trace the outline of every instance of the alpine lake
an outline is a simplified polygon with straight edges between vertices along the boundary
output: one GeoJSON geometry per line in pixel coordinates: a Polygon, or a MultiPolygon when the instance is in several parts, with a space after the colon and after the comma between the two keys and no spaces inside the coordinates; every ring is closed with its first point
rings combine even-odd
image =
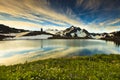
{"type": "Polygon", "coordinates": [[[23,63],[27,61],[29,62],[33,61],[46,59],[51,58],[69,57],[76,56],[89,56],[97,54],[120,54],[120,49],[119,45],[118,45],[113,42],[101,40],[83,39],[47,39],[45,40],[16,40],[4,41],[0,41],[0,64],[3,65],[9,65],[14,64],[23,63]]]}

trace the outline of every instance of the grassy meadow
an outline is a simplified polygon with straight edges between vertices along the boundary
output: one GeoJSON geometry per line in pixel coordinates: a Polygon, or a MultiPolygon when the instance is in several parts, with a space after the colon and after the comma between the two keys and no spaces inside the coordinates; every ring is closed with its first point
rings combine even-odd
{"type": "Polygon", "coordinates": [[[0,66],[0,80],[120,80],[120,55],[116,55],[112,54],[110,55],[100,54],[102,55],[85,56],[76,56],[68,58],[61,58],[53,59],[41,60],[33,62],[21,64],[5,66],[0,66]]]}

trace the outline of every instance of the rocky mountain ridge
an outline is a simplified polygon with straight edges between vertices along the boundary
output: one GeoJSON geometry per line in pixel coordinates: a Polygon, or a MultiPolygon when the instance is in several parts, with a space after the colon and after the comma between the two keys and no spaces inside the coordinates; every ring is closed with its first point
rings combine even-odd
{"type": "MultiPolygon", "coordinates": [[[[11,39],[17,36],[21,37],[25,36],[23,37],[29,37],[29,36],[31,37],[40,35],[44,34],[45,36],[47,35],[52,36],[47,39],[96,39],[111,40],[116,40],[120,41],[120,31],[117,31],[109,33],[91,33],[85,29],[81,29],[80,27],[70,26],[72,27],[66,28],[67,29],[61,31],[55,30],[51,29],[53,30],[49,30],[43,31],[43,28],[42,31],[31,31],[22,29],[18,29],[12,28],[11,27],[0,24],[0,40],[1,40],[5,38],[11,37],[11,39]],[[22,36],[19,36],[20,35],[22,36]]],[[[44,37],[43,35],[42,37],[44,37]]]]}

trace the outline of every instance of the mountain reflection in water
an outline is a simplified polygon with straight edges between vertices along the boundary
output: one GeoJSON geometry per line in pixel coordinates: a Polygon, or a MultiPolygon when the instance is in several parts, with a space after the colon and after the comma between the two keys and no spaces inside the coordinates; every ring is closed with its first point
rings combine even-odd
{"type": "Polygon", "coordinates": [[[118,54],[120,53],[120,49],[119,45],[114,43],[115,42],[106,41],[108,42],[101,40],[85,40],[87,39],[80,40],[82,39],[78,40],[79,39],[74,40],[70,39],[72,40],[58,39],[54,39],[56,40],[21,40],[5,41],[0,41],[1,46],[0,47],[0,64],[5,64],[7,65],[19,63],[24,63],[26,61],[30,61],[46,59],[51,58],[65,57],[72,56],[83,56],[97,54],[118,54]]]}

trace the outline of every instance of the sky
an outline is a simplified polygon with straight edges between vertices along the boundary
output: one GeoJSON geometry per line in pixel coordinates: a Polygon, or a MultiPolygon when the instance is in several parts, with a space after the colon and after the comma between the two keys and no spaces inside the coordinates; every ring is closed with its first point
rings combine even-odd
{"type": "Polygon", "coordinates": [[[120,0],[0,0],[0,24],[2,24],[10,26],[15,28],[33,30],[40,30],[40,28],[47,29],[54,29],[63,30],[73,25],[80,28],[88,30],[90,32],[100,33],[107,32],[119,31],[120,29],[120,0]]]}

